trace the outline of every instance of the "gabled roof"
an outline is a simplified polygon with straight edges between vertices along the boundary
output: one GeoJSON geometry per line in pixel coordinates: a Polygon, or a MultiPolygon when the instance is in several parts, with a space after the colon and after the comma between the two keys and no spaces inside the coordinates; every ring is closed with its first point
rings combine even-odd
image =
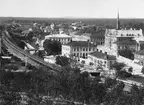
{"type": "Polygon", "coordinates": [[[129,45],[127,44],[135,45],[136,43],[136,41],[134,40],[124,40],[120,41],[115,42],[120,45],[129,45]]]}
{"type": "Polygon", "coordinates": [[[139,41],[140,44],[144,44],[144,41],[139,41]]]}
{"type": "Polygon", "coordinates": [[[89,47],[87,46],[92,47],[96,47],[96,45],[89,43],[91,42],[85,41],[75,41],[71,42],[65,45],[73,46],[74,47],[78,46],[83,47],[89,47]]]}
{"type": "Polygon", "coordinates": [[[104,53],[97,51],[91,53],[88,55],[91,55],[97,58],[103,59],[106,60],[116,60],[116,57],[112,55],[108,55],[104,53]]]}
{"type": "Polygon", "coordinates": [[[47,38],[59,38],[66,37],[71,38],[71,36],[64,34],[55,34],[53,35],[48,35],[44,37],[47,38]]]}
{"type": "Polygon", "coordinates": [[[137,51],[134,53],[140,55],[144,55],[144,48],[143,50],[137,51]]]}

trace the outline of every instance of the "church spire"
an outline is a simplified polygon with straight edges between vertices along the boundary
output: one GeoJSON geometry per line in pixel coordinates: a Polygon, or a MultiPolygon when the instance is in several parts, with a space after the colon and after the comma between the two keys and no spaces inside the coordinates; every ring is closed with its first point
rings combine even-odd
{"type": "Polygon", "coordinates": [[[117,24],[116,29],[119,30],[120,29],[120,25],[119,16],[119,11],[118,9],[117,18],[117,24]]]}

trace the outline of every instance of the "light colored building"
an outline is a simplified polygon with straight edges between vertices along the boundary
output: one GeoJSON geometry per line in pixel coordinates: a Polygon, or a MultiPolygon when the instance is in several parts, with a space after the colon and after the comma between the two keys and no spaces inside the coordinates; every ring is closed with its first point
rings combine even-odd
{"type": "MultiPolygon", "coordinates": [[[[112,55],[115,54],[113,55],[118,55],[118,52],[119,50],[128,48],[134,52],[137,51],[141,50],[140,49],[140,41],[144,41],[144,37],[141,28],[140,30],[136,30],[131,28],[132,29],[120,29],[119,15],[118,14],[117,23],[117,28],[115,29],[106,29],[105,34],[105,41],[104,45],[105,49],[110,49],[107,51],[111,51],[106,53],[110,53],[109,54],[111,53],[112,55]]],[[[98,48],[100,48],[99,46],[98,48]]]]}
{"type": "Polygon", "coordinates": [[[89,36],[77,35],[69,35],[72,37],[72,41],[86,41],[90,40],[90,37],[89,36]]]}
{"type": "Polygon", "coordinates": [[[135,62],[143,66],[144,66],[144,49],[136,52],[135,51],[134,58],[134,62],[135,62]]]}
{"type": "Polygon", "coordinates": [[[72,38],[71,36],[64,34],[55,34],[53,35],[49,35],[45,36],[45,39],[49,39],[53,41],[53,40],[61,42],[61,44],[66,44],[70,42],[71,42],[72,38]]]}
{"type": "Polygon", "coordinates": [[[62,55],[65,56],[70,57],[74,57],[78,59],[84,57],[82,58],[87,58],[88,54],[97,50],[96,45],[94,45],[90,43],[87,41],[75,41],[71,42],[65,45],[62,45],[62,55]]]}
{"type": "Polygon", "coordinates": [[[116,56],[110,55],[106,54],[108,53],[103,53],[102,51],[98,51],[98,50],[94,52],[88,54],[88,59],[92,60],[91,61],[91,63],[92,61],[96,68],[97,67],[101,67],[105,70],[110,70],[112,65],[113,64],[114,64],[116,60],[116,56]]]}

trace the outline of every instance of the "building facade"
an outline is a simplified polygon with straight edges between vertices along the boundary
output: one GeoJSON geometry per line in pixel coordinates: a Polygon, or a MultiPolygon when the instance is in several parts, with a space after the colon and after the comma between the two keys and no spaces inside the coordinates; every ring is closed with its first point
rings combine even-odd
{"type": "Polygon", "coordinates": [[[104,32],[100,32],[98,33],[93,33],[90,38],[90,42],[91,42],[96,45],[104,45],[105,39],[104,32]]]}
{"type": "Polygon", "coordinates": [[[45,39],[49,39],[53,41],[53,40],[58,41],[62,44],[69,44],[67,43],[71,42],[72,38],[71,36],[64,34],[57,34],[55,35],[49,35],[45,36],[45,39]]]}
{"type": "Polygon", "coordinates": [[[87,41],[74,41],[67,44],[63,45],[62,46],[62,55],[65,56],[70,57],[74,57],[78,59],[81,58],[87,58],[88,54],[97,50],[97,49],[96,45],[94,45],[90,43],[87,41]]]}
{"type": "Polygon", "coordinates": [[[143,66],[144,66],[144,49],[136,52],[135,51],[134,58],[134,62],[135,62],[143,66]]]}
{"type": "Polygon", "coordinates": [[[92,63],[96,66],[94,67],[100,67],[104,69],[102,70],[110,70],[112,66],[112,63],[113,65],[116,61],[116,57],[111,55],[106,54],[108,53],[103,53],[102,51],[98,51],[98,50],[94,52],[88,54],[88,59],[92,60],[90,61],[92,62],[94,62],[92,63]]]}
{"type": "Polygon", "coordinates": [[[132,29],[124,29],[120,28],[119,13],[118,15],[116,29],[106,29],[105,34],[105,41],[104,46],[106,49],[110,49],[108,50],[113,54],[114,54],[118,55],[118,51],[123,49],[127,49],[128,48],[133,51],[133,52],[141,50],[140,49],[140,41],[144,41],[144,37],[142,31],[142,29],[138,30],[134,29],[130,28],[132,29]]]}

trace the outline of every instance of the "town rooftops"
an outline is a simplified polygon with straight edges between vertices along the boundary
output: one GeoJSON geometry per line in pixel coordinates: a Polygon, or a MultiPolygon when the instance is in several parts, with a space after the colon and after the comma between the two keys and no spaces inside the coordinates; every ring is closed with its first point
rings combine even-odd
{"type": "Polygon", "coordinates": [[[139,41],[140,44],[144,44],[144,41],[139,41]]]}
{"type": "Polygon", "coordinates": [[[106,29],[106,34],[111,35],[117,35],[117,37],[121,36],[130,35],[128,36],[133,36],[138,35],[139,36],[143,36],[142,31],[142,29],[138,30],[132,29],[133,28],[129,29],[123,29],[119,30],[113,29],[106,29]]]}
{"type": "Polygon", "coordinates": [[[134,53],[140,55],[144,55],[144,48],[143,50],[137,51],[134,53]]]}
{"type": "Polygon", "coordinates": [[[91,38],[90,37],[81,35],[71,35],[73,41],[87,41],[91,38]]]}
{"type": "Polygon", "coordinates": [[[116,60],[116,57],[112,55],[108,55],[104,53],[97,51],[91,53],[88,55],[91,55],[98,58],[106,60],[116,60]]]}
{"type": "Polygon", "coordinates": [[[94,45],[87,41],[75,41],[71,42],[65,45],[73,46],[74,47],[78,46],[83,47],[89,47],[87,46],[92,47],[96,47],[96,45],[94,45]]]}
{"type": "Polygon", "coordinates": [[[45,39],[50,38],[71,38],[71,36],[64,34],[52,34],[54,35],[49,35],[45,36],[45,39]]]}
{"type": "Polygon", "coordinates": [[[98,33],[93,33],[91,36],[91,38],[105,38],[104,34],[106,33],[104,32],[96,32],[98,33]]]}
{"type": "Polygon", "coordinates": [[[117,41],[116,43],[120,45],[127,45],[125,44],[130,45],[135,45],[136,43],[136,41],[134,40],[123,40],[121,41],[117,41]]]}

